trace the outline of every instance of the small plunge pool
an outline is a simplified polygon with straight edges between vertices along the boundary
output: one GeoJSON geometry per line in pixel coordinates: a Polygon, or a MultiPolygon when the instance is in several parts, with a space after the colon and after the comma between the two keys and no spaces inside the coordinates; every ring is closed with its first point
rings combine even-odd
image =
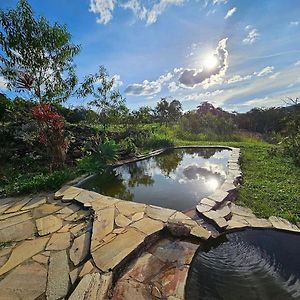
{"type": "Polygon", "coordinates": [[[247,230],[228,234],[220,237],[215,240],[206,242],[204,246],[200,246],[195,255],[191,264],[185,290],[187,300],[279,300],[300,299],[300,235],[295,233],[290,233],[269,229],[265,230],[257,229],[247,229],[247,230]]]}
{"type": "Polygon", "coordinates": [[[103,174],[95,176],[84,182],[80,187],[90,190],[109,196],[125,200],[155,205],[167,208],[171,208],[182,211],[190,209],[196,205],[200,199],[209,195],[219,188],[226,178],[228,160],[232,151],[220,148],[183,148],[181,149],[172,149],[155,156],[140,161],[128,163],[118,167],[110,169],[103,174]]]}

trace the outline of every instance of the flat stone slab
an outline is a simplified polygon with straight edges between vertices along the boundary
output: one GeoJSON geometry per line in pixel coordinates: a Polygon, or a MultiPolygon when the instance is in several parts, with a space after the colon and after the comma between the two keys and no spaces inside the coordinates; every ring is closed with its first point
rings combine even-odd
{"type": "Polygon", "coordinates": [[[90,246],[90,240],[91,236],[90,232],[86,232],[86,233],[76,238],[73,242],[72,246],[70,250],[70,258],[74,265],[76,266],[82,261],[86,258],[89,252],[90,246]]]}
{"type": "Polygon", "coordinates": [[[110,207],[106,208],[96,212],[96,217],[93,223],[93,229],[91,245],[91,249],[94,250],[100,243],[104,237],[113,231],[114,227],[114,222],[115,210],[113,207],[110,207]]]}
{"type": "Polygon", "coordinates": [[[203,198],[200,202],[200,204],[201,204],[212,207],[212,208],[216,206],[217,203],[216,202],[212,200],[207,198],[203,198]]]}
{"type": "Polygon", "coordinates": [[[144,204],[134,203],[126,201],[120,201],[115,205],[119,212],[125,216],[129,217],[130,216],[137,213],[142,212],[144,212],[146,205],[144,204]]]}
{"type": "Polygon", "coordinates": [[[25,198],[21,200],[5,211],[5,213],[13,213],[18,211],[29,202],[32,198],[30,197],[23,197],[25,198]]]}
{"type": "Polygon", "coordinates": [[[30,258],[35,255],[44,250],[45,247],[49,239],[49,238],[45,237],[27,241],[25,241],[13,249],[11,254],[8,260],[0,269],[0,275],[4,274],[17,266],[29,258],[30,258]]]}
{"type": "Polygon", "coordinates": [[[90,300],[107,300],[108,298],[108,291],[111,285],[112,279],[112,275],[111,273],[100,275],[100,273],[92,273],[94,274],[89,274],[85,275],[69,298],[69,300],[89,299],[90,300]]]}
{"type": "Polygon", "coordinates": [[[46,247],[46,250],[64,250],[70,247],[70,241],[71,237],[70,232],[67,232],[63,233],[54,233],[51,237],[46,247]]]}
{"type": "Polygon", "coordinates": [[[213,209],[212,208],[212,207],[207,205],[201,204],[200,204],[196,206],[196,210],[200,213],[203,214],[201,213],[207,212],[213,209]]]}
{"type": "Polygon", "coordinates": [[[11,218],[0,221],[0,230],[23,222],[32,219],[30,213],[26,212],[26,213],[11,217],[11,218]]]}
{"type": "Polygon", "coordinates": [[[220,190],[218,190],[212,194],[213,195],[208,196],[208,198],[218,203],[220,203],[224,201],[227,197],[229,195],[228,192],[226,192],[222,190],[218,189],[220,190]]]}
{"type": "Polygon", "coordinates": [[[295,232],[300,232],[300,230],[297,226],[292,224],[288,221],[282,218],[274,216],[272,216],[268,218],[274,228],[282,230],[294,231],[295,232]]]}
{"type": "Polygon", "coordinates": [[[93,252],[92,251],[92,256],[97,267],[104,272],[112,270],[122,261],[133,251],[144,242],[145,235],[133,228],[129,228],[128,230],[123,233],[118,235],[115,239],[108,243],[102,246],[93,252]]]}
{"type": "Polygon", "coordinates": [[[0,230],[0,242],[17,241],[21,241],[34,236],[36,230],[34,222],[32,220],[28,220],[23,222],[0,230]]]}
{"type": "Polygon", "coordinates": [[[69,288],[69,272],[68,257],[66,251],[62,250],[63,251],[55,251],[51,252],[50,257],[48,276],[46,295],[48,300],[55,300],[60,299],[66,296],[68,292],[69,288]]]}
{"type": "Polygon", "coordinates": [[[41,205],[42,204],[46,203],[47,201],[47,197],[45,196],[37,196],[33,198],[32,199],[32,200],[26,204],[26,205],[21,208],[21,210],[30,210],[41,205]]]}
{"type": "Polygon", "coordinates": [[[164,227],[164,226],[163,222],[155,220],[148,218],[144,218],[132,224],[131,226],[146,234],[146,235],[150,235],[156,232],[157,232],[161,231],[164,227]]]}
{"type": "Polygon", "coordinates": [[[43,204],[38,207],[34,209],[32,214],[33,216],[33,218],[37,219],[54,213],[62,209],[62,207],[57,205],[51,204],[46,204],[48,203],[44,204],[43,204]]]}
{"type": "Polygon", "coordinates": [[[118,227],[125,227],[129,225],[132,221],[123,215],[121,214],[120,214],[115,218],[115,222],[118,227]]]}
{"type": "Polygon", "coordinates": [[[0,299],[14,300],[25,299],[36,299],[44,293],[46,289],[47,276],[47,272],[46,268],[42,265],[32,261],[30,261],[17,267],[8,274],[5,278],[0,281],[0,299]]]}
{"type": "Polygon", "coordinates": [[[200,225],[193,227],[191,230],[190,234],[199,238],[206,240],[210,238],[211,237],[211,233],[207,230],[201,226],[200,225]]]}
{"type": "Polygon", "coordinates": [[[175,210],[163,208],[155,206],[149,205],[151,206],[147,206],[146,211],[146,213],[150,218],[158,220],[165,222],[167,222],[170,217],[177,212],[175,210]]]}
{"type": "Polygon", "coordinates": [[[50,215],[36,220],[36,224],[38,232],[39,235],[42,236],[58,231],[62,226],[63,224],[62,220],[52,215],[50,215]]]}

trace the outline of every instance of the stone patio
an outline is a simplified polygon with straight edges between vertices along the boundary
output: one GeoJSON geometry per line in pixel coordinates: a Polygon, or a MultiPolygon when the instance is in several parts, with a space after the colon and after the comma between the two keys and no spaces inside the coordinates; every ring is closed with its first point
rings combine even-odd
{"type": "Polygon", "coordinates": [[[23,197],[0,199],[0,300],[9,299],[112,299],[116,300],[153,299],[166,299],[171,300],[184,299],[184,289],[189,267],[195,252],[203,241],[216,237],[219,232],[238,230],[249,227],[268,228],[300,232],[298,227],[281,218],[271,216],[268,220],[257,218],[250,209],[235,205],[232,201],[242,173],[238,168],[239,149],[233,149],[232,155],[229,161],[229,174],[221,188],[212,195],[200,201],[193,218],[182,212],[155,206],[125,201],[105,196],[73,186],[65,186],[54,194],[43,194],[23,197]],[[214,228],[211,232],[208,228],[214,228]]]}

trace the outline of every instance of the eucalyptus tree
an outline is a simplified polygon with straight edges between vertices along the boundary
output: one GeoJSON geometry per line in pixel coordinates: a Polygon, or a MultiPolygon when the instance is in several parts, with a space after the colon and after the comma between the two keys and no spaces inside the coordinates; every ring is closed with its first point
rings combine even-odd
{"type": "Polygon", "coordinates": [[[80,50],[80,46],[71,43],[71,36],[66,27],[56,23],[52,25],[43,17],[36,17],[29,3],[25,0],[20,0],[15,9],[11,9],[7,11],[0,10],[0,74],[6,80],[8,89],[18,92],[26,92],[32,100],[42,103],[46,102],[51,103],[62,103],[71,95],[77,83],[77,78],[73,61],[74,56],[78,54],[80,50]]]}
{"type": "Polygon", "coordinates": [[[128,114],[128,109],[126,106],[125,98],[123,98],[120,92],[115,87],[115,78],[110,78],[108,73],[106,69],[102,66],[100,66],[98,71],[94,74],[91,74],[85,77],[79,88],[78,88],[76,92],[79,97],[91,97],[91,100],[87,103],[96,110],[99,116],[99,121],[103,124],[104,130],[106,130],[108,123],[118,123],[118,120],[122,119],[124,115],[128,114]]]}

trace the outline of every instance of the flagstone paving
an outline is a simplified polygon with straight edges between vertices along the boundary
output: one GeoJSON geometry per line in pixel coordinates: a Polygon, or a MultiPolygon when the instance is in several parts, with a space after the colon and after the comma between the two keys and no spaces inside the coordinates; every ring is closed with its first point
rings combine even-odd
{"type": "Polygon", "coordinates": [[[101,299],[125,300],[146,299],[162,299],[173,300],[184,299],[184,289],[189,267],[195,252],[203,241],[216,237],[218,232],[254,227],[300,232],[298,227],[281,218],[272,216],[268,220],[257,218],[250,209],[238,206],[233,203],[233,195],[242,175],[238,165],[239,150],[234,148],[229,163],[229,174],[221,189],[205,199],[201,199],[197,208],[198,213],[189,213],[192,218],[185,213],[150,205],[130,202],[105,196],[73,186],[65,186],[54,194],[43,194],[13,198],[0,199],[0,300],[9,299],[101,299]]]}

